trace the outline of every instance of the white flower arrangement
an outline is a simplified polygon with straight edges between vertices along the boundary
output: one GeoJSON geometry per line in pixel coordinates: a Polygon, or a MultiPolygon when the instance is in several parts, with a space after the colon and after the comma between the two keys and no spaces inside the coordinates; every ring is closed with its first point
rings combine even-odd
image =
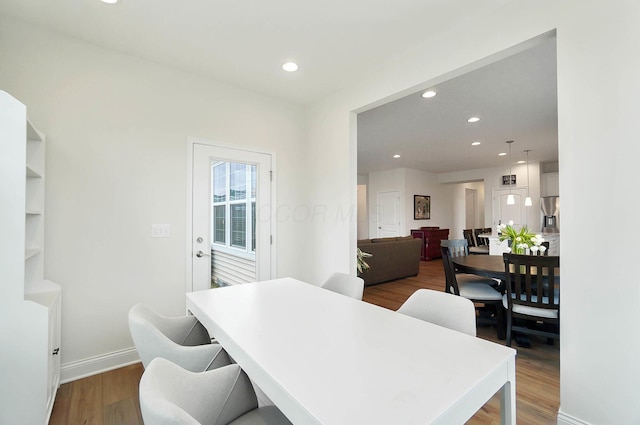
{"type": "Polygon", "coordinates": [[[526,226],[522,226],[521,230],[517,231],[512,227],[513,222],[511,220],[508,225],[501,224],[497,227],[500,234],[500,241],[509,240],[511,241],[511,252],[518,254],[525,254],[528,249],[535,256],[539,251],[542,255],[546,251],[546,247],[541,244],[545,241],[542,235],[532,233],[526,226]]]}

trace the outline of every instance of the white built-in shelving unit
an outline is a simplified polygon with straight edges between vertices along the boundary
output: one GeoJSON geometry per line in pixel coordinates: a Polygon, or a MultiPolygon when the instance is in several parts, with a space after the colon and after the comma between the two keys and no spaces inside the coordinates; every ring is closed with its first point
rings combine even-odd
{"type": "Polygon", "coordinates": [[[27,119],[26,107],[6,92],[0,91],[0,194],[1,198],[0,219],[0,317],[2,323],[2,355],[1,359],[3,384],[0,388],[0,423],[47,424],[50,417],[60,379],[60,334],[61,286],[44,278],[45,174],[45,137],[27,119]]]}

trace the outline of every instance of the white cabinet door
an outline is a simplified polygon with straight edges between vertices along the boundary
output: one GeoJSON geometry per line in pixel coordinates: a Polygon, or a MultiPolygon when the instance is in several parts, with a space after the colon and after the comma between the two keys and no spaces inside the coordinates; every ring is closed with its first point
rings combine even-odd
{"type": "Polygon", "coordinates": [[[552,173],[544,173],[542,176],[542,189],[541,187],[542,196],[559,196],[559,173],[556,172],[552,173]]]}

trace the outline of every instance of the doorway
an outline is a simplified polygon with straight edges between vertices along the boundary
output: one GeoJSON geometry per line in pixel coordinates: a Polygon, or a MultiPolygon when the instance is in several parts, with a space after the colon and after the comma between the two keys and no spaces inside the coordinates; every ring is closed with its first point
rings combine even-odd
{"type": "Polygon", "coordinates": [[[187,291],[193,291],[270,279],[272,264],[271,181],[272,171],[270,154],[217,146],[206,141],[190,142],[191,157],[190,172],[190,219],[188,227],[190,241],[187,256],[187,291]]]}
{"type": "Polygon", "coordinates": [[[477,202],[478,194],[477,190],[473,189],[465,188],[465,229],[473,229],[477,227],[482,227],[476,225],[477,209],[477,202]]]}

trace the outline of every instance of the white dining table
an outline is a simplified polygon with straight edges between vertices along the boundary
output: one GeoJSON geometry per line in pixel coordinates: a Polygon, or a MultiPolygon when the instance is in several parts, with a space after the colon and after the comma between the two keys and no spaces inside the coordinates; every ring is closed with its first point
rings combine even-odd
{"type": "Polygon", "coordinates": [[[432,324],[371,304],[350,298],[291,278],[280,279],[186,293],[186,308],[198,318],[252,380],[294,424],[354,425],[429,424],[462,424],[477,412],[494,394],[501,391],[501,418],[503,424],[516,424],[515,391],[515,350],[511,348],[432,324]]]}

